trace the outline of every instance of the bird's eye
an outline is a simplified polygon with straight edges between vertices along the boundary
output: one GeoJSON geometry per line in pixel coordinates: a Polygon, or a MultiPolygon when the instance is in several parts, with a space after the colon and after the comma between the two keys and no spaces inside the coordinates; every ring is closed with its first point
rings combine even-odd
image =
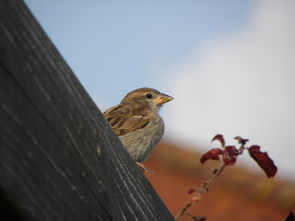
{"type": "Polygon", "coordinates": [[[153,97],[152,94],[149,93],[145,95],[148,99],[151,99],[153,97]]]}

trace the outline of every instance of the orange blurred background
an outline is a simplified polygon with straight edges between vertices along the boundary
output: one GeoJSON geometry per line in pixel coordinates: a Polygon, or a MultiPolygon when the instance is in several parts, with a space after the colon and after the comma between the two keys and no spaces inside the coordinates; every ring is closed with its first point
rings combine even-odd
{"type": "MultiPolygon", "coordinates": [[[[262,173],[258,174],[247,169],[240,167],[238,162],[236,165],[227,167],[221,175],[209,187],[209,192],[203,195],[201,200],[188,210],[194,215],[201,216],[206,216],[209,221],[237,220],[242,221],[250,220],[257,221],[283,221],[289,215],[290,211],[295,210],[295,184],[290,181],[283,181],[275,178],[269,179],[262,173]]],[[[170,211],[175,216],[179,210],[188,202],[193,195],[188,193],[189,189],[198,187],[211,176],[212,171],[218,163],[214,161],[207,162],[202,166],[199,161],[201,154],[187,149],[180,145],[164,141],[158,145],[155,149],[151,157],[144,163],[146,167],[156,172],[146,176],[150,182],[154,187],[170,211]]],[[[190,221],[192,220],[189,216],[184,216],[179,220],[184,221],[190,221]]]]}

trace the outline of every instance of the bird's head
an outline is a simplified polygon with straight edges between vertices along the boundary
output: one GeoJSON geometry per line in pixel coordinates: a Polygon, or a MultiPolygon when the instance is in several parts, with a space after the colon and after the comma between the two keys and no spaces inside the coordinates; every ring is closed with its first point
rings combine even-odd
{"type": "Polygon", "coordinates": [[[154,110],[159,111],[159,110],[163,104],[172,100],[173,100],[173,97],[170,96],[160,92],[157,90],[150,88],[139,88],[127,94],[121,102],[122,103],[134,103],[141,104],[145,106],[147,106],[154,110]]]}

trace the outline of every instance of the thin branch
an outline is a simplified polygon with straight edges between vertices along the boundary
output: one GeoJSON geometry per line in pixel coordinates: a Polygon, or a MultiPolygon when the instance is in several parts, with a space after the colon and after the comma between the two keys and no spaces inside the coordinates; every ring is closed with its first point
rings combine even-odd
{"type": "Polygon", "coordinates": [[[194,195],[183,208],[180,209],[178,213],[175,217],[175,220],[177,220],[182,216],[186,214],[191,214],[186,211],[193,205],[193,204],[199,201],[201,197],[204,193],[208,192],[208,188],[211,183],[212,182],[221,174],[226,166],[222,161],[219,166],[219,167],[214,169],[211,177],[203,183],[201,187],[199,187],[199,189],[195,191],[194,195]]]}

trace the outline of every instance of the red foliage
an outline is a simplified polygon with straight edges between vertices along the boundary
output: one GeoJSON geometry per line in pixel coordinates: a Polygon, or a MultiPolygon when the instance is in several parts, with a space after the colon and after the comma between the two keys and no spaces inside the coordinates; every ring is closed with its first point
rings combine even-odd
{"type": "Polygon", "coordinates": [[[234,165],[237,159],[238,153],[238,151],[235,146],[226,146],[223,152],[222,157],[223,155],[223,160],[225,165],[234,165]]]}
{"type": "Polygon", "coordinates": [[[219,160],[219,155],[223,153],[223,150],[222,150],[218,148],[214,148],[212,149],[203,155],[202,156],[200,160],[201,164],[202,164],[209,159],[215,160],[219,160]]]}
{"type": "Polygon", "coordinates": [[[216,140],[218,140],[221,144],[223,148],[225,145],[225,141],[223,137],[223,135],[219,134],[217,134],[217,136],[216,134],[212,140],[212,142],[216,140]]]}
{"type": "MultiPolygon", "coordinates": [[[[213,141],[217,140],[220,142],[223,149],[218,148],[214,148],[210,150],[202,156],[200,160],[201,164],[205,162],[210,159],[215,160],[219,160],[219,155],[221,155],[223,159],[223,161],[226,166],[230,165],[234,165],[236,163],[238,155],[242,154],[245,147],[244,145],[250,140],[246,139],[245,139],[239,136],[235,137],[235,138],[241,146],[239,150],[234,146],[225,146],[225,141],[222,134],[218,134],[211,140],[213,141]]],[[[277,168],[274,164],[273,160],[270,158],[266,152],[262,152],[260,151],[260,147],[257,145],[253,145],[249,148],[248,148],[250,156],[253,158],[264,171],[268,177],[274,177],[277,171],[277,168]]]]}
{"type": "Polygon", "coordinates": [[[274,177],[277,171],[277,167],[274,164],[273,160],[270,158],[266,152],[261,152],[260,150],[260,146],[256,145],[252,145],[249,149],[249,153],[250,155],[264,171],[268,177],[274,177]]]}
{"type": "Polygon", "coordinates": [[[201,164],[202,164],[208,160],[209,159],[215,160],[219,160],[219,155],[222,155],[223,161],[225,165],[234,165],[237,159],[238,154],[239,155],[238,151],[235,146],[226,146],[224,149],[224,150],[218,148],[214,148],[209,151],[203,155],[202,156],[200,160],[201,164]]]}
{"type": "Polygon", "coordinates": [[[194,193],[196,190],[197,189],[191,188],[188,190],[188,194],[194,193]]]}

